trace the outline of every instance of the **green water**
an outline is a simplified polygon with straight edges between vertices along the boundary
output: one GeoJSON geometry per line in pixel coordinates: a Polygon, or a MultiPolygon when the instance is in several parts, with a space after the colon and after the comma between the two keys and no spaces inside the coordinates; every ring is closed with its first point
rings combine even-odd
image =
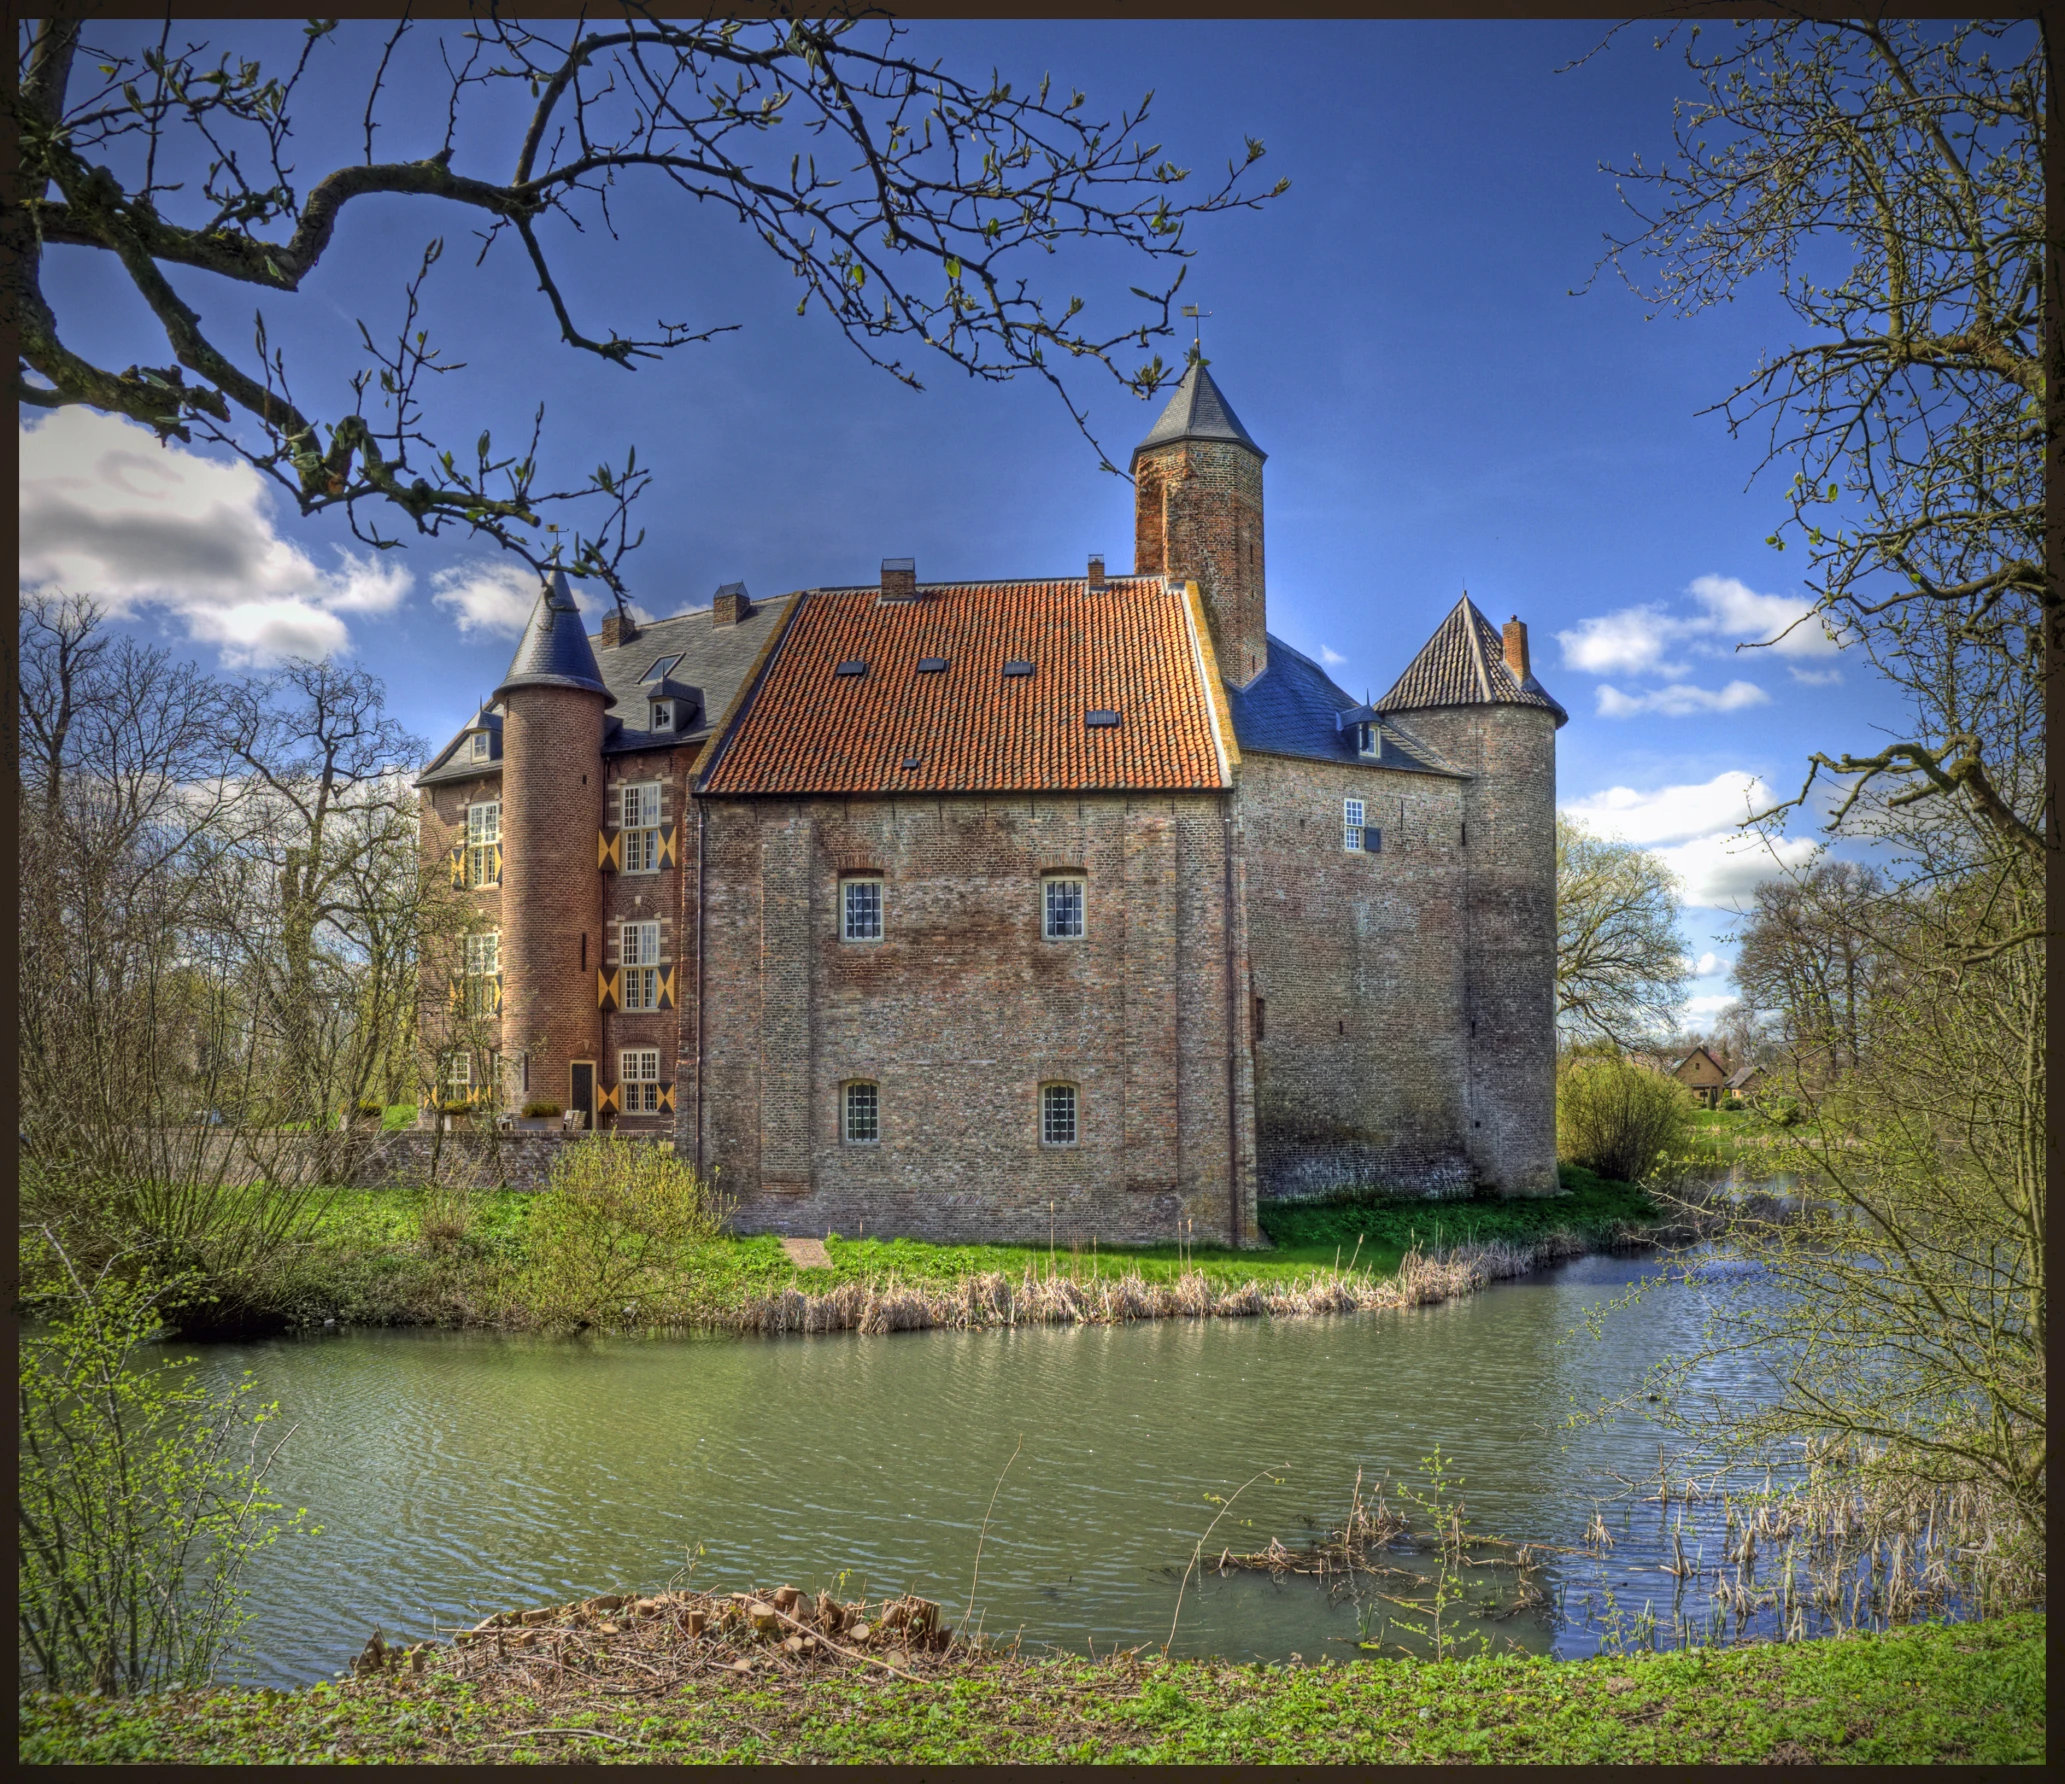
{"type": "MultiPolygon", "coordinates": [[[[378,1625],[391,1639],[472,1622],[489,1610],[665,1582],[695,1555],[697,1584],[924,1592],[962,1620],[984,1511],[995,1494],[974,1601],[985,1631],[1080,1650],[1168,1640],[1182,1568],[1225,1497],[1260,1473],[1211,1537],[1211,1554],[1295,1541],[1339,1517],[1355,1475],[1409,1477],[1437,1443],[1454,1464],[1476,1529],[1515,1538],[1574,1544],[1597,1504],[1621,1490],[1606,1471],[1654,1473],[1658,1434],[1637,1416],[1569,1442],[1556,1427],[1568,1409],[1625,1389],[1662,1347],[1692,1338],[1700,1291],[1675,1286],[1610,1324],[1606,1342],[1569,1334],[1585,1310],[1644,1272],[1642,1260],[1593,1258],[1448,1305],[1378,1314],[806,1339],[526,1339],[477,1334],[372,1332],[203,1348],[203,1369],[221,1377],[249,1368],[295,1428],[274,1479],[289,1504],[308,1506],[324,1532],[262,1555],[253,1572],[257,1676],[282,1684],[333,1674],[378,1625]]],[[[1174,1649],[1246,1659],[1354,1654],[1356,1606],[1303,1580],[1209,1573],[1186,1590],[1174,1649]]],[[[1586,1577],[1629,1595],[1651,1590],[1659,1528],[1628,1516],[1615,1554],[1586,1577]]],[[[1566,1621],[1528,1615],[1487,1627],[1497,1643],[1572,1652],[1585,1644],[1566,1621]]]]}

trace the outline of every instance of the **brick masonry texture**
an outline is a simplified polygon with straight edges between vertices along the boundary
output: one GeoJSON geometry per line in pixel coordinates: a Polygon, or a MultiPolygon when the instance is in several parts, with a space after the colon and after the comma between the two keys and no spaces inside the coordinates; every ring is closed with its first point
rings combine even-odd
{"type": "Polygon", "coordinates": [[[1136,460],[1136,573],[1160,572],[1196,580],[1204,599],[1220,670],[1235,686],[1244,686],[1267,666],[1262,461],[1254,452],[1234,442],[1184,441],[1142,452],[1136,460]]]}
{"type": "Polygon", "coordinates": [[[869,1231],[937,1239],[1170,1242],[1186,1218],[1203,1239],[1253,1239],[1252,1141],[1229,1089],[1229,1022],[1239,1034],[1238,979],[1230,1000],[1226,921],[1227,825],[1221,795],[714,802],[710,807],[703,1156],[739,1203],[743,1229],[800,1234],[869,1231]],[[1087,879],[1086,935],[1079,942],[1042,939],[1041,878],[1062,870],[1087,879]],[[883,877],[884,938],[870,944],[839,939],[839,884],[856,872],[883,877]],[[1055,1082],[1078,1086],[1080,1133],[1075,1147],[1044,1146],[1038,1128],[1040,1087],[1055,1082]],[[850,1145],[843,1137],[843,1086],[858,1080],[880,1086],[880,1142],[850,1145]]]}

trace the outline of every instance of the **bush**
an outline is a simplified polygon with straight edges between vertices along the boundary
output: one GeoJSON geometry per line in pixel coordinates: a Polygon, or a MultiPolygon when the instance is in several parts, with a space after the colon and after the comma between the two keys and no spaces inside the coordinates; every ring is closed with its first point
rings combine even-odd
{"type": "Polygon", "coordinates": [[[1559,1158],[1605,1177],[1630,1183],[1643,1181],[1662,1158],[1688,1147],[1693,1125],[1692,1100],[1677,1082],[1608,1053],[1584,1052],[1569,1055],[1558,1068],[1557,1133],[1559,1158]]]}
{"type": "Polygon", "coordinates": [[[530,1100],[522,1105],[522,1116],[530,1119],[559,1117],[562,1113],[562,1107],[558,1102],[547,1100],[530,1100]]]}
{"type": "Polygon", "coordinates": [[[615,1319],[627,1304],[663,1286],[667,1274],[680,1266],[688,1249],[722,1234],[730,1211],[693,1167],[650,1143],[597,1136],[566,1145],[555,1162],[549,1187],[538,1196],[527,1227],[533,1309],[544,1323],[582,1325],[615,1319]]]}
{"type": "MultiPolygon", "coordinates": [[[[19,1365],[18,1617],[19,1667],[23,1688],[116,1694],[205,1685],[245,1621],[240,1575],[249,1557],[282,1533],[262,1484],[271,1455],[263,1428],[278,1408],[249,1406],[250,1380],[214,1399],[185,1372],[194,1359],[151,1357],[146,1348],[165,1334],[159,1308],[184,1284],[147,1273],[82,1275],[52,1231],[41,1229],[48,1270],[66,1285],[49,1328],[22,1341],[19,1365]]],[[[305,1514],[297,1512],[286,1528],[301,1532],[305,1514]]]]}

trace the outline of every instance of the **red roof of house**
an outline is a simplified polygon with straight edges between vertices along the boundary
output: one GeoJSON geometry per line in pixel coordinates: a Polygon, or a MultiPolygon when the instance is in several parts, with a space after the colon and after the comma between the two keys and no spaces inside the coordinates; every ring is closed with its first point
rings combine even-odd
{"type": "Polygon", "coordinates": [[[1220,788],[1228,782],[1215,734],[1213,709],[1183,587],[1155,578],[1117,579],[1093,594],[1082,579],[922,586],[915,601],[883,602],[877,587],[815,591],[801,597],[794,617],[702,785],[712,795],[1220,788]],[[1117,712],[1117,726],[1090,727],[1086,715],[1117,712]],[[1006,662],[1030,661],[1030,676],[1005,676],[1006,662]],[[944,657],[944,670],[921,673],[919,662],[944,657]],[[864,662],[864,674],[838,674],[842,662],[864,662]]]}

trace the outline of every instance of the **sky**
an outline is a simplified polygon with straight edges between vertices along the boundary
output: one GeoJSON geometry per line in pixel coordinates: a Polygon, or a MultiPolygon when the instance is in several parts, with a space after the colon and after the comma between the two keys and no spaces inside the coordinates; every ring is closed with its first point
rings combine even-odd
{"type": "MultiPolygon", "coordinates": [[[[1559,805],[1666,858],[1685,881],[1693,1025],[1727,1002],[1733,915],[1775,861],[1730,835],[1752,804],[1796,792],[1810,751],[1870,747],[1898,710],[1865,664],[1808,625],[1759,650],[1803,610],[1800,550],[1772,550],[1790,466],[1758,472],[1763,440],[1733,437],[1711,406],[1796,334],[1770,283],[1693,318],[1654,318],[1610,270],[1592,279],[1607,234],[1630,224],[1604,163],[1667,151],[1672,103],[1695,90],[1679,54],[1632,30],[1577,67],[1606,29],[1587,22],[1043,22],[917,23],[911,48],[1024,84],[1050,71],[1109,114],[1155,90],[1153,139],[1203,181],[1255,136],[1291,190],[1259,211],[1201,220],[1186,237],[1211,371],[1267,457],[1266,542],[1270,628],[1359,695],[1385,690],[1465,590],[1492,619],[1528,622],[1536,673],[1573,715],[1557,740],[1559,805]]],[[[1105,470],[1045,385],[976,383],[942,360],[914,393],[867,365],[757,242],[715,213],[628,188],[570,267],[569,296],[589,334],[648,332],[655,318],[735,329],[630,374],[563,346],[534,280],[503,244],[476,267],[470,216],[390,196],[350,206],[331,251],[297,296],[277,300],[194,271],[174,281],[234,347],[259,308],[306,405],[336,413],[363,319],[379,333],[400,321],[402,274],[440,232],[450,248],[426,283],[424,322],[458,369],[437,382],[431,416],[446,442],[519,438],[544,403],[548,465],[576,475],[632,446],[657,475],[626,581],[652,615],[706,605],[718,584],[743,579],[755,594],[873,579],[883,556],[915,556],[921,579],[1079,574],[1088,553],[1130,566],[1131,486],[1105,470]]],[[[286,654],[342,653],[383,677],[400,719],[440,746],[501,677],[534,594],[523,566],[452,536],[380,555],[352,542],[340,515],[303,521],[226,455],[159,446],[143,428],[77,409],[27,417],[21,442],[22,586],[95,592],[138,634],[217,670],[256,670],[286,654]]],[[[44,275],[71,347],[108,365],[164,363],[139,303],[90,252],[52,248],[44,275]]],[[[374,27],[346,24],[327,45],[296,122],[300,181],[362,155],[363,77],[381,52],[374,27]]],[[[383,160],[433,153],[444,113],[413,44],[392,67],[376,145],[383,160]]],[[[1075,387],[1108,454],[1120,465],[1161,407],[1086,376],[1075,387]]],[[[1143,268],[1068,265],[1097,314],[1130,319],[1143,268]]],[[[457,170],[500,175],[510,159],[511,113],[460,134],[457,170]]],[[[244,54],[298,49],[298,26],[189,27],[244,54]]],[[[1802,859],[1815,832],[1796,820],[1780,852],[1802,859]]]]}

